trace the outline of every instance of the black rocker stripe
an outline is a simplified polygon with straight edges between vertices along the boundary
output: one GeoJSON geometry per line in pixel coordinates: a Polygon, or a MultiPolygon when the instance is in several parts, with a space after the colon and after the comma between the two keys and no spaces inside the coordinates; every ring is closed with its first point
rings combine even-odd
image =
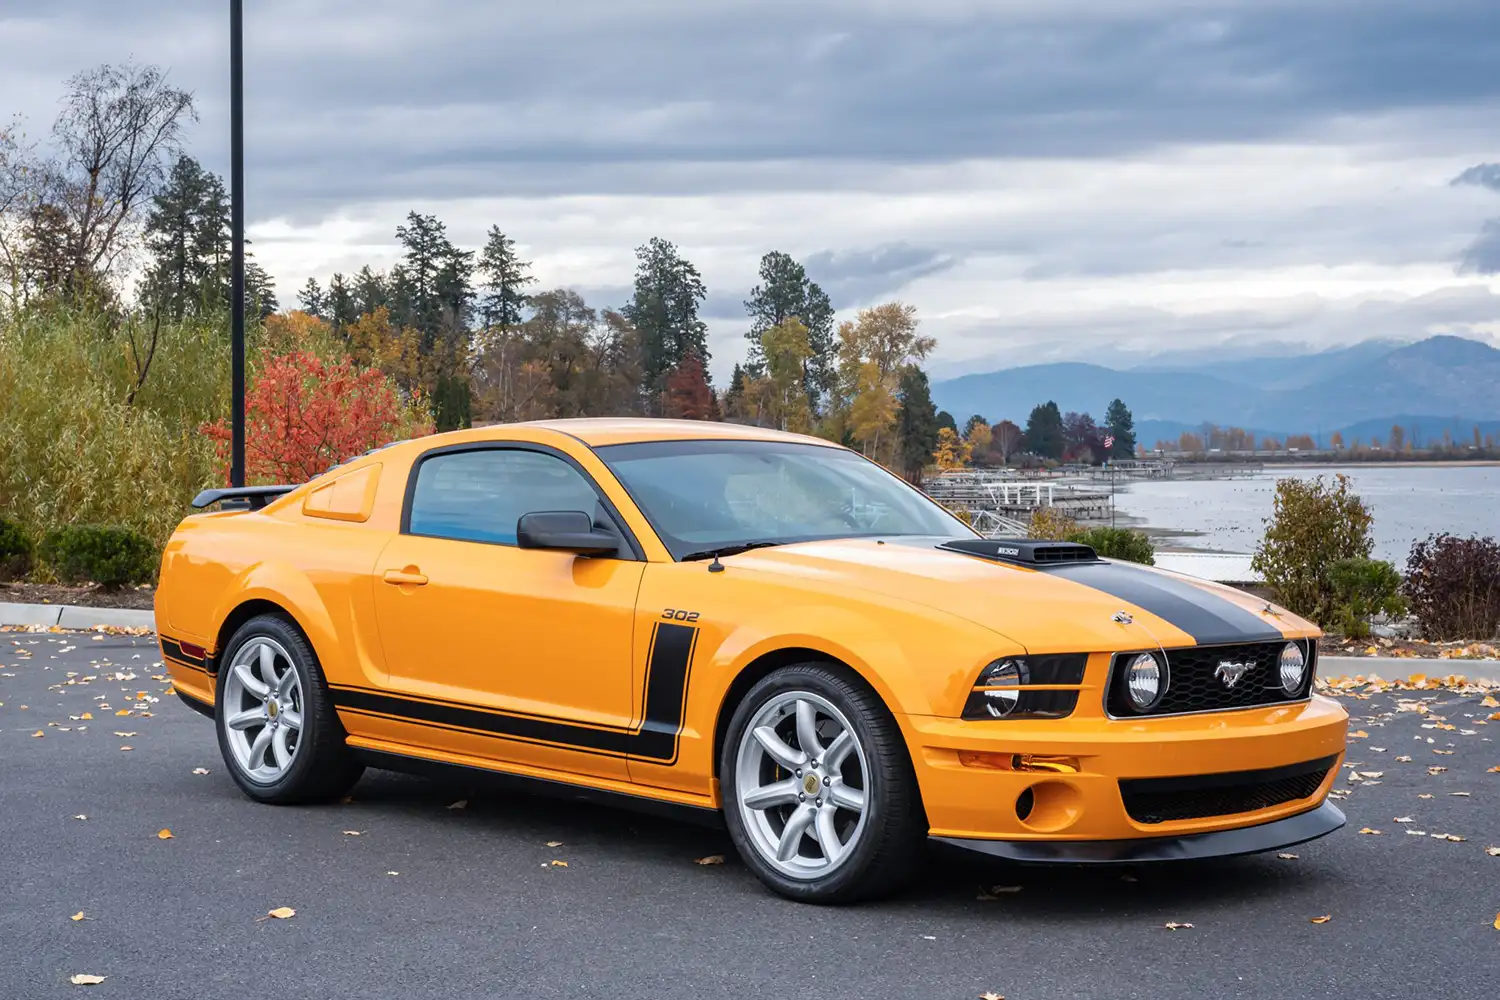
{"type": "Polygon", "coordinates": [[[1045,571],[1121,599],[1166,621],[1192,636],[1198,645],[1210,645],[1280,640],[1284,634],[1252,612],[1203,588],[1168,575],[1117,563],[1100,561],[1047,567],[1045,571]]]}
{"type": "Polygon", "coordinates": [[[213,673],[212,658],[192,656],[184,651],[180,641],[167,636],[160,636],[160,643],[164,657],[198,670],[213,673]]]}
{"type": "Polygon", "coordinates": [[[473,731],[508,739],[560,746],[591,753],[636,757],[668,763],[675,762],[685,707],[687,684],[698,629],[690,626],[662,622],[655,624],[647,667],[645,712],[642,724],[632,729],[602,728],[554,718],[510,714],[458,704],[429,702],[378,691],[333,686],[333,698],[336,708],[447,728],[473,731]]]}

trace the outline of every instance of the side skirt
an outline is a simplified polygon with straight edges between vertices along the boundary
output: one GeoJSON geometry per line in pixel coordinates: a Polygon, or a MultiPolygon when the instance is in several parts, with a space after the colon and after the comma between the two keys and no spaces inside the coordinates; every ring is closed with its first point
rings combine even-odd
{"type": "Polygon", "coordinates": [[[175,692],[183,704],[211,720],[215,717],[215,710],[212,705],[201,701],[187,694],[180,689],[174,688],[175,692]]]}
{"type": "Polygon", "coordinates": [[[719,810],[670,802],[608,790],[595,789],[560,781],[499,771],[481,767],[443,762],[368,748],[350,747],[355,759],[369,767],[400,772],[434,779],[459,782],[504,791],[515,791],[627,810],[710,827],[723,827],[723,816],[719,810]]]}

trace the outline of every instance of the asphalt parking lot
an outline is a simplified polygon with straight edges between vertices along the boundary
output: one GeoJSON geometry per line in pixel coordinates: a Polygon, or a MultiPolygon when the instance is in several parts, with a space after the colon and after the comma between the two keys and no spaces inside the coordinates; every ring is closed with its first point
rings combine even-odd
{"type": "Polygon", "coordinates": [[[1341,779],[1349,827],[1290,853],[1187,866],[1079,870],[1023,869],[934,854],[918,887],[892,902],[840,909],[799,906],[768,895],[736,859],[723,832],[577,803],[368,772],[346,804],[315,808],[260,807],[241,796],[224,771],[210,723],[168,696],[154,641],[147,637],[0,633],[0,999],[75,994],[128,997],[666,997],[973,998],[990,991],[1012,1000],[1201,997],[1408,997],[1492,1000],[1500,986],[1500,857],[1485,853],[1500,840],[1500,726],[1477,694],[1392,692],[1347,702],[1356,718],[1350,760],[1363,779],[1341,779]],[[75,973],[107,977],[96,986],[71,985],[75,973]],[[721,853],[728,863],[700,866],[694,860],[721,853]],[[277,907],[296,909],[291,919],[266,918],[277,907]],[[1422,698],[1427,711],[1397,710],[1422,698]]]}

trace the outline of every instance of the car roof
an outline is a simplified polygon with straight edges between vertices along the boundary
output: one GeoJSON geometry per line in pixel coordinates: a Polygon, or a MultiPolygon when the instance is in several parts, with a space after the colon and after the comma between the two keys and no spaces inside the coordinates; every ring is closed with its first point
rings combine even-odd
{"type": "MultiPolygon", "coordinates": [[[[744,440],[794,443],[838,447],[835,443],[819,438],[767,428],[717,422],[655,418],[573,418],[537,421],[522,425],[546,428],[573,436],[591,447],[630,443],[681,440],[744,440]]],[[[496,424],[481,429],[501,430],[508,425],[496,424]]]]}

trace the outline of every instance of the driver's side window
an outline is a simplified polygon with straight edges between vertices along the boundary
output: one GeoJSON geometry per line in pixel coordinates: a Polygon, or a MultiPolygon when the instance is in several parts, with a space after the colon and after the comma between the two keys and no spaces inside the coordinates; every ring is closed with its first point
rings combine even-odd
{"type": "Polygon", "coordinates": [[[421,460],[411,494],[406,529],[408,534],[515,546],[517,522],[522,515],[542,511],[583,511],[598,520],[598,498],[592,485],[571,464],[553,455],[521,449],[490,448],[440,453],[421,460]]]}

